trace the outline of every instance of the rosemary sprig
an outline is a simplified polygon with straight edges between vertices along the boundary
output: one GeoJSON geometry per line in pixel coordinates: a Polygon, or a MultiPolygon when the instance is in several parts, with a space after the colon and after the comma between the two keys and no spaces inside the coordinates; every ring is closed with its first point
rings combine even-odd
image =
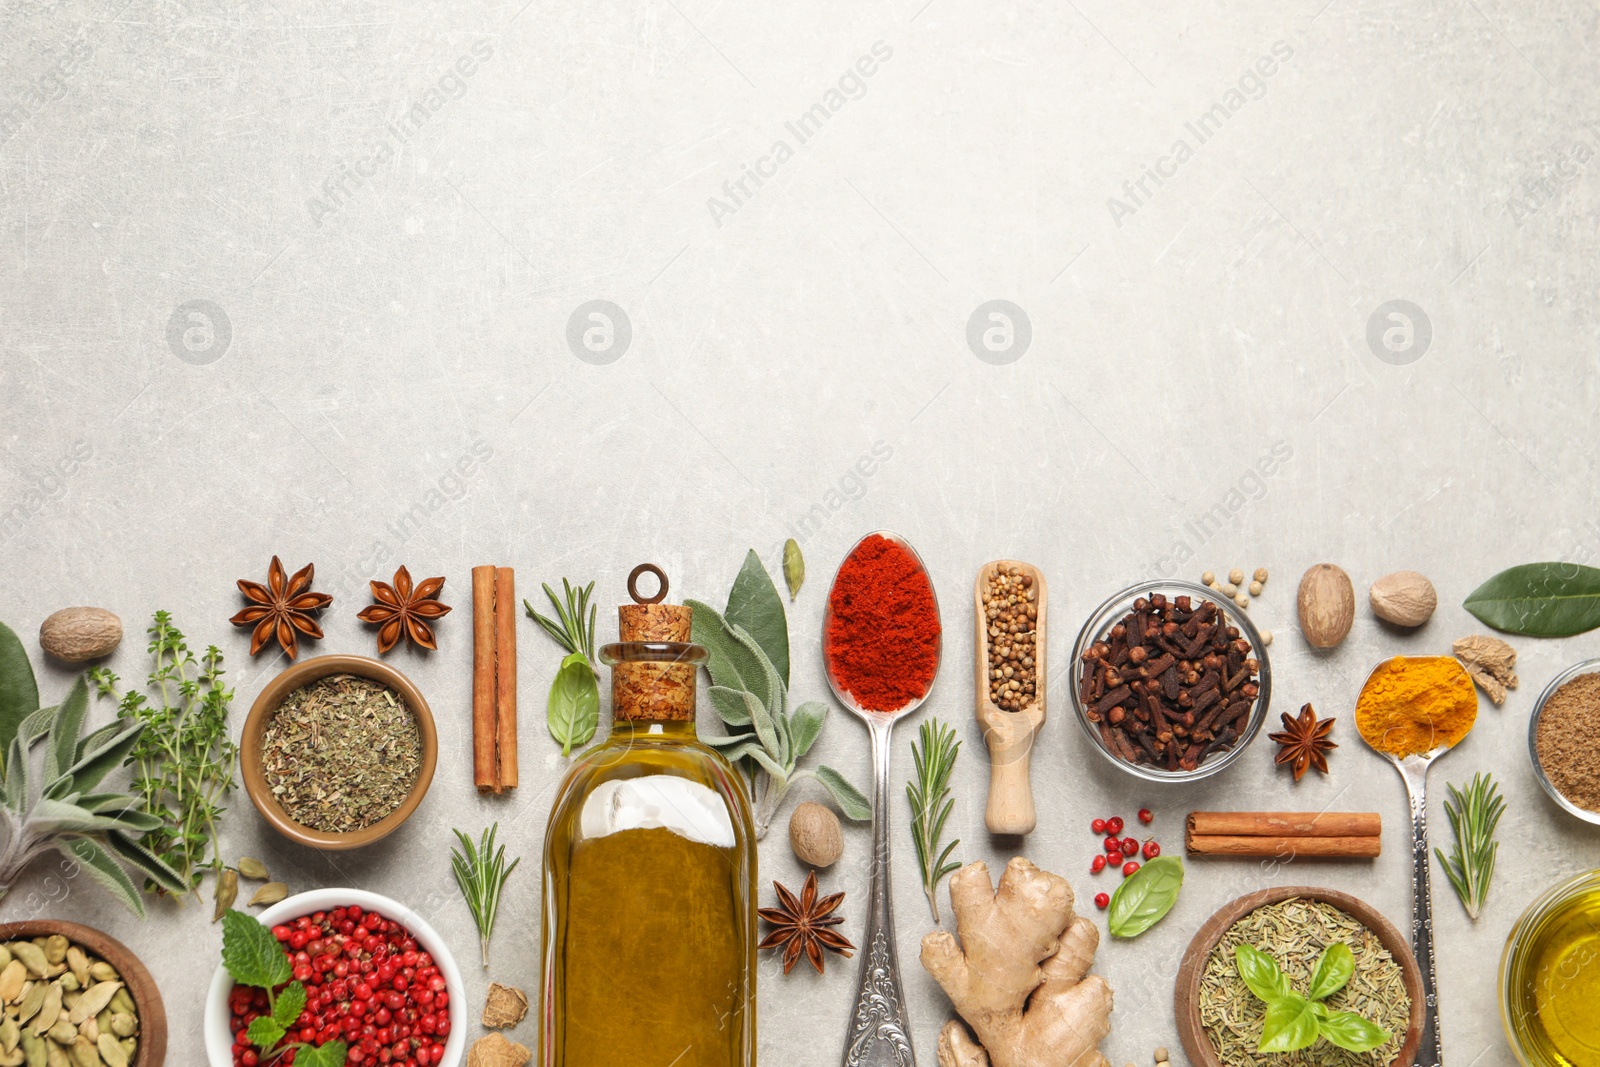
{"type": "Polygon", "coordinates": [[[524,600],[525,612],[570,654],[582,653],[593,665],[595,661],[595,632],[597,616],[597,605],[591,606],[589,602],[595,583],[591,582],[580,590],[575,588],[563,577],[565,603],[558,598],[549,583],[541,583],[556,613],[555,619],[540,615],[528,600],[524,600]]]}
{"type": "Polygon", "coordinates": [[[1444,807],[1455,838],[1452,854],[1447,858],[1442,850],[1436,848],[1435,853],[1470,918],[1477,921],[1487,894],[1494,869],[1497,850],[1494,834],[1505,804],[1491,775],[1479,773],[1463,793],[1452,784],[1447,785],[1449,796],[1444,807]]]}
{"type": "Polygon", "coordinates": [[[483,968],[488,969],[488,949],[503,884],[521,860],[519,856],[506,866],[503,845],[496,849],[495,840],[498,827],[497,822],[483,832],[477,845],[459,829],[453,831],[461,843],[462,851],[452,848],[451,857],[455,879],[463,894],[479,931],[483,968]]]}
{"type": "Polygon", "coordinates": [[[911,830],[925,890],[934,920],[938,923],[937,886],[944,876],[959,868],[960,863],[947,859],[960,840],[953,840],[940,851],[939,844],[946,822],[954,807],[948,783],[961,745],[953,728],[935,718],[923,722],[920,729],[920,747],[913,741],[912,749],[917,780],[907,783],[907,795],[912,813],[911,830]]]}

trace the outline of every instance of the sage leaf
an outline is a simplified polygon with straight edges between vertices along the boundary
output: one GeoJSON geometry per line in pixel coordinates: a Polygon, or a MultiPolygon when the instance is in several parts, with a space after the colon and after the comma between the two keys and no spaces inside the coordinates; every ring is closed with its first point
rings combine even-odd
{"type": "Polygon", "coordinates": [[[866,821],[872,819],[872,805],[863,794],[838,772],[830,767],[823,765],[816,767],[814,775],[828,791],[844,815],[852,821],[866,821]]]}
{"type": "Polygon", "coordinates": [[[789,640],[785,610],[775,586],[756,552],[750,549],[730,591],[724,618],[729,628],[743,628],[761,649],[787,687],[790,676],[789,640]]]}
{"type": "Polygon", "coordinates": [[[746,635],[751,645],[744,645],[718,611],[701,602],[689,599],[686,603],[691,609],[691,641],[708,649],[706,667],[714,685],[751,692],[765,704],[771,706],[771,690],[767,680],[769,670],[775,677],[776,671],[765,663],[759,645],[746,635]]]}
{"type": "Polygon", "coordinates": [[[713,707],[723,722],[730,726],[747,727],[753,724],[744,702],[745,695],[744,691],[713,684],[708,691],[713,707]]]}
{"type": "Polygon", "coordinates": [[[4,765],[4,754],[9,749],[11,740],[17,736],[23,720],[39,708],[39,696],[34,673],[25,649],[15,633],[3,623],[0,623],[0,768],[4,765]]]}
{"type": "Polygon", "coordinates": [[[1309,995],[1313,1000],[1323,1000],[1345,986],[1354,973],[1354,957],[1350,946],[1342,942],[1335,942],[1327,947],[1319,958],[1312,977],[1309,995]]]}
{"type": "Polygon", "coordinates": [[[1483,583],[1468,596],[1463,606],[1485,624],[1502,631],[1541,637],[1571,636],[1600,626],[1600,569],[1563,562],[1543,562],[1516,566],[1502,571],[1483,583]]]}
{"type": "Polygon", "coordinates": [[[547,717],[550,731],[555,740],[563,745],[563,757],[570,756],[574,745],[581,747],[592,739],[597,729],[599,704],[598,681],[584,653],[576,652],[565,657],[552,683],[548,698],[547,717]]]}
{"type": "Polygon", "coordinates": [[[1257,998],[1268,1004],[1279,1000],[1290,992],[1288,980],[1272,957],[1249,944],[1239,944],[1235,950],[1236,968],[1241,979],[1257,998]]]}
{"type": "Polygon", "coordinates": [[[826,720],[827,705],[819,701],[809,701],[796,708],[789,719],[794,761],[803,758],[820,735],[826,720]]]}
{"type": "Polygon", "coordinates": [[[805,574],[805,564],[799,545],[795,539],[791,538],[784,543],[782,567],[785,579],[792,602],[803,584],[805,574]]]}
{"type": "Polygon", "coordinates": [[[1176,902],[1184,877],[1183,861],[1175,856],[1161,856],[1149,861],[1119,885],[1112,897],[1108,919],[1108,928],[1112,936],[1130,938],[1143,933],[1168,913],[1176,902]]]}
{"type": "Polygon", "coordinates": [[[1384,1044],[1392,1036],[1388,1030],[1353,1012],[1328,1010],[1318,1021],[1318,1031],[1321,1036],[1336,1046],[1357,1053],[1367,1052],[1384,1044]]]}
{"type": "Polygon", "coordinates": [[[1318,1020],[1311,1001],[1297,994],[1289,993],[1282,998],[1268,1004],[1264,1020],[1262,1036],[1257,1050],[1263,1052],[1291,1052],[1308,1047],[1316,1041],[1319,1030],[1318,1020]]]}

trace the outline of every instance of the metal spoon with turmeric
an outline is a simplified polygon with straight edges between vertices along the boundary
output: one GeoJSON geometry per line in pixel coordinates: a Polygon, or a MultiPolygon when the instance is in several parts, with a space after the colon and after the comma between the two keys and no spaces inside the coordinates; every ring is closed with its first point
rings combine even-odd
{"type": "Polygon", "coordinates": [[[1356,726],[1365,742],[1397,767],[1406,785],[1411,811],[1413,903],[1412,948],[1422,974],[1425,1003],[1424,1025],[1416,1060],[1420,1067],[1440,1067],[1442,1056],[1439,1032],[1431,910],[1430,866],[1427,830],[1426,772],[1433,761],[1459,743],[1472,728],[1478,711],[1477,694],[1465,669],[1451,656],[1432,657],[1396,657],[1376,666],[1364,684],[1355,711],[1356,726]]]}

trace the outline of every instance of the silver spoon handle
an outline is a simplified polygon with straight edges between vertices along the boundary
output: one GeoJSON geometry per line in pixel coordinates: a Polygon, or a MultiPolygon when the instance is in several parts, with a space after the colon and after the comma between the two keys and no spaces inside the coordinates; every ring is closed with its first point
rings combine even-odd
{"type": "Polygon", "coordinates": [[[890,749],[891,721],[871,719],[867,723],[871,735],[874,775],[873,842],[870,900],[856,1004],[848,1027],[843,1062],[844,1067],[915,1067],[915,1058],[907,1025],[895,944],[890,875],[890,749]]]}
{"type": "Polygon", "coordinates": [[[1412,877],[1413,899],[1412,946],[1420,971],[1425,999],[1423,1028],[1415,1062],[1418,1067],[1442,1067],[1442,1048],[1438,1022],[1438,1010],[1431,902],[1430,862],[1428,842],[1425,779],[1427,765],[1423,764],[1419,770],[1413,771],[1403,768],[1410,806],[1412,837],[1412,877]]]}

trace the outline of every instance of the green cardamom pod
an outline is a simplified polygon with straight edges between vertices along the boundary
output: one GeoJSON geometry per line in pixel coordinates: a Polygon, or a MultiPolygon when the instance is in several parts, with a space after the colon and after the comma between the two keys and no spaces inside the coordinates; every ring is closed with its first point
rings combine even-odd
{"type": "Polygon", "coordinates": [[[56,982],[67,992],[75,992],[80,991],[82,987],[76,975],[69,972],[62,975],[56,982]]]}
{"type": "Polygon", "coordinates": [[[270,882],[261,886],[254,894],[249,902],[249,906],[267,905],[274,904],[285,899],[288,894],[288,888],[284,882],[270,882]]]}
{"type": "Polygon", "coordinates": [[[793,602],[803,583],[805,575],[805,566],[803,556],[796,540],[791,538],[784,543],[783,550],[782,567],[785,580],[793,602]]]}
{"type": "Polygon", "coordinates": [[[17,1048],[21,1035],[21,1028],[16,1019],[7,1016],[0,1024],[0,1047],[9,1052],[17,1048]]]}
{"type": "Polygon", "coordinates": [[[70,946],[70,941],[63,935],[58,934],[47,937],[43,948],[47,961],[52,965],[61,963],[65,961],[67,951],[70,946]]]}
{"type": "MultiPolygon", "coordinates": [[[[33,984],[21,999],[17,1017],[20,1025],[26,1025],[38,1014],[45,1003],[45,999],[52,987],[41,982],[33,984]]],[[[56,1014],[59,1015],[59,1000],[56,1006],[56,1014]]],[[[54,1022],[53,1015],[50,1021],[54,1022]]]]}
{"type": "Polygon", "coordinates": [[[60,1020],[51,1027],[46,1036],[53,1042],[62,1046],[70,1045],[79,1035],[75,1027],[68,1020],[60,1020]]]}
{"type": "Polygon", "coordinates": [[[12,954],[7,946],[0,945],[0,968],[7,966],[12,960],[12,954]]]}
{"type": "Polygon", "coordinates": [[[220,921],[223,916],[233,905],[237,898],[238,888],[238,872],[231,869],[224,869],[218,877],[215,889],[215,904],[213,922],[220,921]]]}
{"type": "Polygon", "coordinates": [[[69,1018],[74,1026],[93,1016],[98,1015],[100,1011],[107,1007],[115,994],[121,987],[121,982],[100,982],[83,992],[76,1006],[72,1008],[69,1018]]]}
{"type": "Polygon", "coordinates": [[[128,1037],[120,1040],[118,1043],[125,1053],[129,1062],[132,1062],[136,1060],[138,1045],[137,1039],[133,1037],[128,1037]]]}
{"type": "Polygon", "coordinates": [[[16,959],[21,961],[29,972],[37,977],[44,977],[50,966],[43,950],[39,946],[29,942],[14,942],[11,947],[12,954],[16,959]]]}
{"type": "Polygon", "coordinates": [[[270,877],[267,867],[259,860],[248,857],[243,857],[238,861],[237,868],[239,874],[248,879],[255,881],[269,881],[270,877]]]}
{"type": "Polygon", "coordinates": [[[25,1059],[25,1052],[19,1047],[8,1052],[0,1051],[0,1067],[22,1067],[25,1059]]]}
{"type": "Polygon", "coordinates": [[[77,945],[69,947],[66,958],[67,964],[77,981],[80,989],[89,983],[89,961],[87,955],[77,945]]]}
{"type": "Polygon", "coordinates": [[[101,1059],[109,1067],[127,1067],[128,1061],[128,1056],[116,1039],[108,1034],[100,1035],[96,1045],[101,1059]]]}
{"type": "Polygon", "coordinates": [[[14,959],[0,971],[0,1000],[8,1004],[16,1002],[21,995],[27,979],[27,973],[26,968],[22,962],[14,959]]]}
{"type": "Polygon", "coordinates": [[[134,1002],[126,989],[119,989],[110,1002],[110,1007],[115,1011],[136,1015],[137,1010],[134,1002]]]}
{"type": "Polygon", "coordinates": [[[96,961],[89,967],[89,975],[95,982],[115,980],[119,977],[114,968],[108,963],[104,961],[96,961]]]}
{"type": "Polygon", "coordinates": [[[134,1018],[131,1014],[118,1012],[111,1015],[107,1029],[116,1036],[120,1038],[129,1037],[135,1033],[136,1025],[134,1018]]]}
{"type": "Polygon", "coordinates": [[[100,1055],[96,1047],[80,1036],[68,1047],[68,1055],[74,1067],[101,1067],[100,1055]]]}
{"type": "Polygon", "coordinates": [[[52,983],[48,986],[37,1015],[31,1028],[34,1033],[41,1034],[48,1030],[61,1016],[64,991],[59,984],[52,983]]]}
{"type": "Polygon", "coordinates": [[[92,1043],[97,1043],[101,1033],[100,1029],[94,1018],[86,1020],[77,1027],[78,1034],[92,1043]]]}
{"type": "Polygon", "coordinates": [[[24,1052],[26,1067],[47,1067],[47,1052],[45,1040],[30,1032],[22,1034],[21,1041],[21,1046],[24,1052]]]}

